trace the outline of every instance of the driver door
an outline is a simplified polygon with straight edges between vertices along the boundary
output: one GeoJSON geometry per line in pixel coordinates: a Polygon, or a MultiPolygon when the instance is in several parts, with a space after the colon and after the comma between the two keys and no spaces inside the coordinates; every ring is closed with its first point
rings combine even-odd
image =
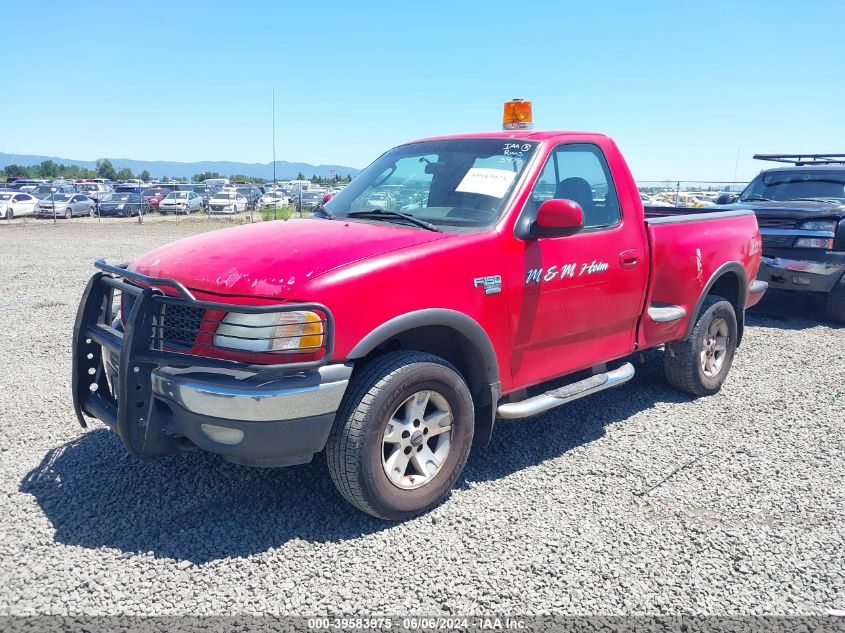
{"type": "Polygon", "coordinates": [[[584,227],[574,234],[562,237],[529,238],[521,241],[523,252],[510,271],[511,287],[520,293],[518,309],[514,310],[512,370],[515,387],[527,386],[627,355],[634,350],[635,333],[647,281],[647,270],[641,222],[635,221],[634,209],[622,209],[610,170],[601,148],[591,143],[571,143],[557,146],[550,154],[522,213],[535,214],[543,201],[553,198],[573,200],[581,206],[584,216],[584,227]]]}

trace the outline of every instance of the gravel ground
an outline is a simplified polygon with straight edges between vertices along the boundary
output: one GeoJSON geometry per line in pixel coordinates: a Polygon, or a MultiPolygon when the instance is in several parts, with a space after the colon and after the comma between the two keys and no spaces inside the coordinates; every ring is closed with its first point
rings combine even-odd
{"type": "Polygon", "coordinates": [[[819,614],[845,605],[845,330],[814,319],[812,310],[788,299],[767,301],[774,316],[753,315],[726,387],[718,396],[696,400],[669,390],[662,379],[658,355],[650,354],[634,380],[620,388],[525,421],[500,422],[488,449],[475,451],[451,499],[429,514],[403,524],[385,524],[349,508],[335,492],[321,463],[277,471],[238,467],[212,455],[194,453],[149,463],[127,458],[117,438],[97,422],[86,432],[77,426],[70,398],[70,337],[78,299],[96,256],[120,261],[178,237],[220,225],[212,222],[77,221],[0,223],[4,271],[0,285],[0,351],[3,385],[0,391],[0,614],[170,614],[287,613],[468,614],[502,613],[643,614],[819,614]]]}

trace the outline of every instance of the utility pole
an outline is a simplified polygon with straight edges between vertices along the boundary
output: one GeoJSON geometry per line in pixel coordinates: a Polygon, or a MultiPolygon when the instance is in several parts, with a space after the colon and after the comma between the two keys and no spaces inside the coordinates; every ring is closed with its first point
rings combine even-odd
{"type": "Polygon", "coordinates": [[[272,148],[273,170],[273,182],[275,186],[276,180],[276,165],[275,142],[275,89],[273,89],[272,96],[272,148]]]}

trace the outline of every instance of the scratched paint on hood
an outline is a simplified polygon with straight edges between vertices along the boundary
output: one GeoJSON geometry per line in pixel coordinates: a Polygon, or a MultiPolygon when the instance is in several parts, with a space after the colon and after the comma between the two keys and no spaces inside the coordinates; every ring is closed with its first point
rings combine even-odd
{"type": "Polygon", "coordinates": [[[130,269],[146,275],[177,279],[193,290],[220,294],[283,299],[295,288],[329,271],[344,265],[407,247],[450,237],[448,233],[436,233],[410,227],[339,220],[302,219],[298,220],[263,222],[217,230],[186,238],[158,248],[143,255],[130,264],[130,269]]]}

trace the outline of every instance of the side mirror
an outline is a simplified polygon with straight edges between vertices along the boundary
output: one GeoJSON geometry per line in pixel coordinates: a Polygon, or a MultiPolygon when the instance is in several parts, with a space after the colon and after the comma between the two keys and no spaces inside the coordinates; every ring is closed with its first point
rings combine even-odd
{"type": "Polygon", "coordinates": [[[328,193],[323,196],[321,204],[325,204],[331,200],[334,196],[334,194],[332,193],[328,193]]]}
{"type": "Polygon", "coordinates": [[[531,234],[536,237],[555,237],[571,235],[578,232],[584,225],[583,212],[579,204],[571,200],[565,199],[552,199],[544,202],[539,207],[536,219],[532,227],[531,234]]]}
{"type": "Polygon", "coordinates": [[[733,203],[736,199],[736,194],[726,192],[722,193],[717,197],[716,202],[717,205],[724,205],[733,203]]]}

